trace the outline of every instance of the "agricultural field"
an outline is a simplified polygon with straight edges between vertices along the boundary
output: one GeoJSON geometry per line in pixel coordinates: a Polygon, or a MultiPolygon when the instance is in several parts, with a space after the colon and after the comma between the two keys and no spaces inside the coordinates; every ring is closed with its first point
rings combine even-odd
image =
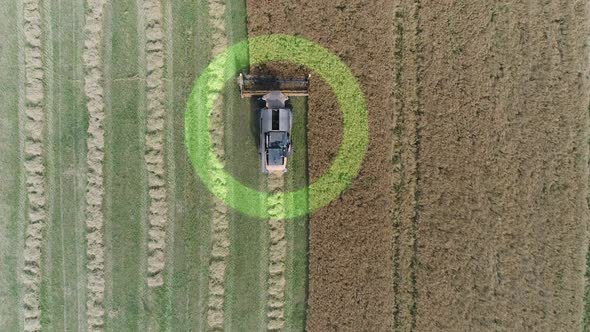
{"type": "MultiPolygon", "coordinates": [[[[590,331],[589,175],[590,75],[590,2],[579,0],[523,1],[341,0],[153,0],[131,1],[83,0],[15,0],[0,6],[0,301],[0,331],[590,331]],[[252,201],[253,208],[269,218],[259,218],[234,209],[218,197],[238,201],[240,191],[224,178],[223,170],[251,189],[277,194],[305,188],[328,172],[343,140],[343,118],[334,92],[321,77],[312,73],[309,97],[292,97],[294,151],[285,175],[261,174],[254,100],[241,98],[236,82],[208,87],[209,96],[216,96],[208,129],[212,146],[197,143],[196,151],[219,159],[222,169],[212,164],[204,179],[197,176],[184,139],[187,104],[196,80],[212,60],[231,45],[268,34],[298,35],[325,47],[349,67],[364,93],[368,114],[368,147],[359,173],[334,201],[302,217],[280,218],[287,206],[312,207],[311,197],[290,201],[288,194],[271,201],[252,201]],[[205,184],[214,181],[217,197],[205,184]]],[[[224,66],[254,73],[293,76],[307,74],[310,69],[295,63],[250,64],[253,49],[224,59],[224,66]]]]}

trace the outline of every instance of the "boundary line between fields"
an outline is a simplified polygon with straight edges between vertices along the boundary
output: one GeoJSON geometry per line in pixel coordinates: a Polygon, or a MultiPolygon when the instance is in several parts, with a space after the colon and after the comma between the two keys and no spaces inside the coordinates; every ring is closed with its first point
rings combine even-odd
{"type": "Polygon", "coordinates": [[[104,217],[103,213],[104,197],[104,177],[103,173],[104,159],[104,124],[105,110],[102,61],[101,47],[103,38],[103,25],[105,6],[105,0],[87,0],[87,5],[84,26],[84,48],[82,58],[85,76],[84,85],[84,90],[87,100],[86,104],[89,115],[88,124],[87,155],[87,174],[86,207],[85,211],[87,238],[87,317],[88,331],[101,331],[104,327],[105,268],[104,231],[104,217]]]}

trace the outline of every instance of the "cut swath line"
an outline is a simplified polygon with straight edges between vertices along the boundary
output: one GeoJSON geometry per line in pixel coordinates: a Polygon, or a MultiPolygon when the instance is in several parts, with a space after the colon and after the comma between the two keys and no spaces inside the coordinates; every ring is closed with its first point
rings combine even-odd
{"type": "Polygon", "coordinates": [[[103,175],[104,153],[104,90],[101,84],[103,78],[101,52],[103,24],[105,0],[88,0],[85,21],[85,39],[82,59],[85,73],[84,89],[87,100],[86,104],[89,115],[87,150],[87,175],[86,208],[85,212],[87,233],[87,269],[88,273],[87,284],[87,318],[88,330],[93,331],[102,330],[104,326],[104,295],[105,289],[104,254],[104,223],[103,206],[104,194],[103,175]]]}
{"type": "MultiPolygon", "coordinates": [[[[211,223],[211,240],[212,244],[209,268],[207,322],[208,330],[223,330],[224,324],[225,275],[230,244],[229,224],[226,205],[220,199],[214,199],[211,223]]],[[[208,5],[213,49],[212,56],[217,56],[227,47],[229,43],[225,28],[225,18],[226,6],[224,1],[214,0],[209,0],[208,5]]],[[[214,147],[209,152],[221,161],[222,166],[225,155],[224,146],[223,97],[219,92],[210,87],[209,94],[219,94],[214,106],[210,130],[211,139],[214,147]]],[[[212,178],[217,180],[223,196],[227,196],[228,191],[221,175],[222,170],[212,166],[211,173],[212,178]]]]}
{"type": "MultiPolygon", "coordinates": [[[[276,218],[270,218],[268,222],[270,227],[270,247],[268,288],[267,307],[267,331],[279,331],[284,328],[285,320],[284,316],[285,296],[285,262],[287,254],[287,246],[285,220],[276,218]]],[[[283,174],[270,174],[268,184],[270,193],[279,193],[284,187],[284,179],[283,174]]],[[[278,198],[271,202],[272,209],[270,213],[276,215],[283,215],[284,203],[282,197],[278,195],[278,198]]]]}
{"type": "Polygon", "coordinates": [[[42,55],[42,42],[41,15],[38,0],[25,0],[23,4],[24,34],[25,93],[24,104],[26,117],[25,122],[25,139],[24,146],[25,158],[24,165],[27,196],[27,213],[26,237],[24,248],[24,261],[22,279],[24,285],[23,304],[25,331],[41,331],[40,289],[41,275],[41,251],[44,228],[47,220],[46,203],[44,153],[43,149],[45,125],[44,110],[44,90],[43,81],[44,77],[42,55]]]}
{"type": "Polygon", "coordinates": [[[147,110],[148,114],[147,121],[147,129],[145,145],[145,161],[148,174],[149,196],[149,212],[148,219],[149,223],[148,264],[148,286],[153,287],[162,286],[164,282],[163,273],[165,266],[166,229],[168,214],[168,208],[165,165],[164,156],[164,137],[165,113],[164,109],[165,97],[163,77],[165,60],[163,39],[164,35],[162,23],[163,18],[160,1],[155,0],[143,1],[143,8],[145,20],[145,49],[147,76],[146,85],[147,110]]]}

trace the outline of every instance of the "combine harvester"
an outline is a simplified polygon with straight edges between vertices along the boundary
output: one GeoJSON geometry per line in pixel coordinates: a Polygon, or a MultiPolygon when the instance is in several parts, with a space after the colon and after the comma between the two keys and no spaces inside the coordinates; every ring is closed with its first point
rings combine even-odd
{"type": "Polygon", "coordinates": [[[281,80],[270,76],[256,76],[239,74],[238,81],[242,98],[262,96],[258,98],[266,103],[259,111],[260,117],[260,143],[259,150],[261,161],[261,168],[263,173],[282,173],[287,172],[287,159],[292,154],[291,135],[292,123],[293,119],[292,108],[289,102],[289,96],[309,96],[309,75],[304,79],[281,80]]]}

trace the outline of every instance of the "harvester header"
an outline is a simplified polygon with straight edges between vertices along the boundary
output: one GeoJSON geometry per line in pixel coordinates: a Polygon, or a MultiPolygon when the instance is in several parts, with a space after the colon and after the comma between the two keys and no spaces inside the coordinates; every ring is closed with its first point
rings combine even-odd
{"type": "Polygon", "coordinates": [[[310,75],[302,79],[281,79],[271,76],[257,76],[240,74],[238,78],[238,82],[240,89],[241,97],[248,97],[265,95],[273,91],[279,91],[287,96],[308,96],[310,75]]]}

